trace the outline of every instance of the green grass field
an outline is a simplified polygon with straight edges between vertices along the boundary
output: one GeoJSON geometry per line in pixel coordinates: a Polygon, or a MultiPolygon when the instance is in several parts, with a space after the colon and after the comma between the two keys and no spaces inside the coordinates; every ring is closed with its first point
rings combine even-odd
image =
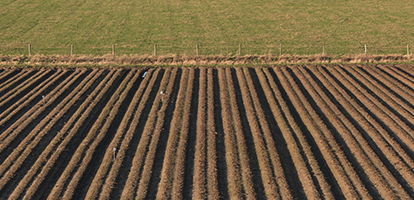
{"type": "Polygon", "coordinates": [[[271,1],[267,0],[206,0],[202,1],[190,0],[79,0],[1,0],[0,5],[0,54],[28,54],[27,44],[32,44],[32,54],[70,54],[70,44],[75,45],[75,54],[104,54],[111,53],[111,45],[116,44],[116,54],[152,54],[154,45],[158,45],[157,54],[195,54],[195,45],[200,44],[200,55],[237,53],[239,43],[242,44],[242,54],[264,54],[268,53],[279,54],[279,43],[283,45],[283,53],[296,54],[316,54],[322,52],[323,43],[326,43],[326,53],[342,55],[364,53],[364,44],[368,44],[368,52],[374,54],[389,54],[394,53],[405,54],[407,44],[414,46],[414,0],[316,0],[312,1],[298,0],[271,1]]]}

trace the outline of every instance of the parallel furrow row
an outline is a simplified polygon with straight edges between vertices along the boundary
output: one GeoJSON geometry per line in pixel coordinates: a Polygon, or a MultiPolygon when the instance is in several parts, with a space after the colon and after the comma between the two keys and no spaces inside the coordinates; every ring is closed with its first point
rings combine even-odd
{"type": "Polygon", "coordinates": [[[407,65],[297,65],[293,66],[239,67],[209,67],[65,68],[0,69],[0,199],[257,199],[414,199],[414,82],[414,69],[407,65]]]}

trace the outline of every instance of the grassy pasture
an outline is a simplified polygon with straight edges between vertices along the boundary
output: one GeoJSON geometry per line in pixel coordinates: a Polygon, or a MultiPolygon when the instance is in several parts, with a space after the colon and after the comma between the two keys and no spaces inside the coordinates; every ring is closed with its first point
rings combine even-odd
{"type": "Polygon", "coordinates": [[[252,54],[279,53],[279,43],[283,44],[284,53],[297,54],[316,54],[322,52],[322,45],[326,42],[326,52],[332,54],[358,54],[364,51],[364,43],[368,44],[368,52],[374,54],[406,53],[406,44],[414,45],[414,2],[410,0],[340,0],[336,1],[322,0],[307,1],[303,0],[294,1],[290,0],[273,1],[265,0],[152,0],[65,0],[1,0],[0,5],[0,54],[27,54],[27,44],[32,43],[32,54],[70,54],[70,44],[75,45],[75,54],[106,54],[111,52],[111,45],[116,44],[116,54],[152,54],[155,42],[158,46],[158,54],[195,54],[195,45],[200,44],[200,54],[220,54],[237,53],[238,43],[242,44],[242,54],[252,54]]]}

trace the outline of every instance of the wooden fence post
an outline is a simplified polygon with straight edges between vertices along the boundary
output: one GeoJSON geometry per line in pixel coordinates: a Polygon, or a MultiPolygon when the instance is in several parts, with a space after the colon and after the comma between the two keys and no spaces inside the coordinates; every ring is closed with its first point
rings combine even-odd
{"type": "Polygon", "coordinates": [[[196,44],[196,55],[199,56],[199,44],[196,44]]]}
{"type": "Polygon", "coordinates": [[[365,44],[364,46],[365,50],[364,51],[366,55],[367,52],[367,45],[365,44]]]}
{"type": "Polygon", "coordinates": [[[154,44],[154,51],[153,55],[156,56],[157,54],[157,44],[154,44]]]}
{"type": "Polygon", "coordinates": [[[115,55],[115,45],[113,43],[112,48],[112,55],[115,55]]]}
{"type": "Polygon", "coordinates": [[[71,45],[71,57],[73,55],[74,47],[74,45],[71,45]]]}
{"type": "Polygon", "coordinates": [[[238,56],[241,56],[241,44],[239,42],[239,47],[238,56]]]}
{"type": "Polygon", "coordinates": [[[325,53],[325,43],[323,43],[323,56],[325,53]]]}
{"type": "Polygon", "coordinates": [[[407,44],[407,55],[410,55],[409,46],[409,44],[407,44]]]}
{"type": "Polygon", "coordinates": [[[28,44],[29,57],[31,54],[31,44],[28,44]]]}
{"type": "Polygon", "coordinates": [[[280,55],[282,55],[282,44],[280,42],[280,55]]]}

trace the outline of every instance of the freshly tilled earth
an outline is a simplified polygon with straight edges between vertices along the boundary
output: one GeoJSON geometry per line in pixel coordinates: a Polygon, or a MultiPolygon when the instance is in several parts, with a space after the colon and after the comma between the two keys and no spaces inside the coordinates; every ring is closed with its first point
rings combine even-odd
{"type": "Polygon", "coordinates": [[[5,67],[0,69],[0,199],[178,199],[344,199],[379,199],[414,199],[414,68],[410,65],[316,65],[249,67],[182,67],[92,68],[23,68],[5,67]]]}

